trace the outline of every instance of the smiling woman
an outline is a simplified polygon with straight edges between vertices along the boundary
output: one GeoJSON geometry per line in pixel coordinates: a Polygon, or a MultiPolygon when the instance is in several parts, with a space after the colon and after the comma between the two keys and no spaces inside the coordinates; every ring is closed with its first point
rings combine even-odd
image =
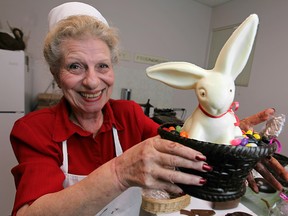
{"type": "Polygon", "coordinates": [[[110,27],[104,17],[94,8],[89,5],[77,2],[63,4],[51,10],[49,16],[50,28],[45,40],[44,49],[44,55],[53,76],[63,93],[63,97],[59,103],[52,107],[32,112],[16,122],[11,133],[11,142],[19,164],[12,170],[15,180],[17,189],[13,215],[90,215],[110,215],[116,211],[118,215],[139,215],[141,200],[141,191],[140,187],[165,190],[175,194],[183,192],[174,182],[183,184],[202,185],[206,182],[200,176],[184,174],[167,168],[175,165],[205,172],[209,166],[205,161],[206,157],[199,152],[156,136],[158,125],[145,115],[141,107],[136,102],[125,100],[114,100],[110,99],[114,82],[114,66],[118,61],[118,37],[117,32],[114,28],[110,27]]]}
{"type": "MultiPolygon", "coordinates": [[[[141,200],[141,188],[164,190],[170,193],[177,194],[182,193],[182,189],[176,185],[181,184],[201,186],[206,183],[206,179],[197,174],[193,175],[175,170],[170,167],[181,167],[201,173],[206,173],[212,170],[202,153],[173,141],[162,139],[157,134],[158,125],[145,115],[141,107],[136,103],[130,100],[114,100],[110,98],[114,82],[114,66],[118,60],[118,35],[114,28],[110,27],[104,17],[96,9],[89,5],[77,2],[69,2],[58,6],[52,9],[49,14],[49,31],[45,40],[44,49],[44,55],[53,76],[64,94],[59,103],[52,107],[31,112],[16,122],[11,133],[11,143],[19,164],[12,169],[17,191],[12,216],[33,215],[59,215],[64,216],[71,215],[139,215],[141,200]]],[[[258,114],[253,120],[258,119],[258,114]]],[[[265,120],[259,119],[258,123],[265,120]]]]}

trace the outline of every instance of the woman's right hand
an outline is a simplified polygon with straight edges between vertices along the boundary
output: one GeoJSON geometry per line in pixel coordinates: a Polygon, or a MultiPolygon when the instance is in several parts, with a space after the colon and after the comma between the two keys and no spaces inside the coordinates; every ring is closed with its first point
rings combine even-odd
{"type": "Polygon", "coordinates": [[[206,183],[206,180],[199,176],[188,174],[175,170],[175,167],[181,167],[193,169],[204,172],[211,171],[212,167],[205,162],[206,158],[203,154],[197,151],[175,142],[163,139],[159,136],[155,136],[144,141],[131,148],[115,159],[115,168],[118,179],[124,190],[125,189],[132,186],[138,186],[145,188],[164,190],[173,193],[181,193],[182,191],[175,183],[187,184],[200,186],[206,183]]]}

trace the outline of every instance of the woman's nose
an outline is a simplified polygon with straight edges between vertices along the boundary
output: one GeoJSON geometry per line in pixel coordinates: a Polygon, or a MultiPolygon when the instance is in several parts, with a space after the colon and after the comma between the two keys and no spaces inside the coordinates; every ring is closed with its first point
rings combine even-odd
{"type": "Polygon", "coordinates": [[[97,72],[93,69],[88,69],[85,74],[84,80],[83,81],[83,85],[89,89],[94,89],[98,87],[96,86],[98,86],[100,82],[100,78],[98,77],[97,72]]]}

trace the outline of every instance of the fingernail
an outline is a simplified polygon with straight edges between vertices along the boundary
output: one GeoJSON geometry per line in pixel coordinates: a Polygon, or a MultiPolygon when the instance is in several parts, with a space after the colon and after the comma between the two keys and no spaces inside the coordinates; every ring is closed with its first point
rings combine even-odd
{"type": "Polygon", "coordinates": [[[214,169],[212,167],[207,164],[203,164],[202,169],[206,171],[211,171],[214,169]]]}
{"type": "Polygon", "coordinates": [[[203,184],[202,185],[206,183],[208,181],[206,179],[202,178],[199,180],[199,184],[203,184]]]}
{"type": "Polygon", "coordinates": [[[196,155],[195,159],[196,157],[196,160],[201,161],[206,161],[206,157],[203,155],[196,155]]]}

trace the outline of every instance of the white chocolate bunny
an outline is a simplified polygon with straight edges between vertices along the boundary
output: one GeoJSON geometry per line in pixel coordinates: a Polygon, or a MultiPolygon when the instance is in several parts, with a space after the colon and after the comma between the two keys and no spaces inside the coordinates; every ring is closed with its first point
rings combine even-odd
{"type": "Polygon", "coordinates": [[[147,68],[146,72],[149,77],[160,81],[172,87],[179,89],[195,89],[199,104],[192,114],[185,122],[182,130],[187,132],[189,138],[204,141],[221,144],[229,144],[234,138],[243,135],[240,129],[237,125],[237,118],[234,114],[231,108],[235,93],[235,88],[234,79],[241,73],[247,62],[252,49],[259,22],[257,14],[252,14],[234,31],[221,50],[214,66],[213,70],[206,70],[193,64],[185,62],[168,62],[155,65],[147,68]]]}

